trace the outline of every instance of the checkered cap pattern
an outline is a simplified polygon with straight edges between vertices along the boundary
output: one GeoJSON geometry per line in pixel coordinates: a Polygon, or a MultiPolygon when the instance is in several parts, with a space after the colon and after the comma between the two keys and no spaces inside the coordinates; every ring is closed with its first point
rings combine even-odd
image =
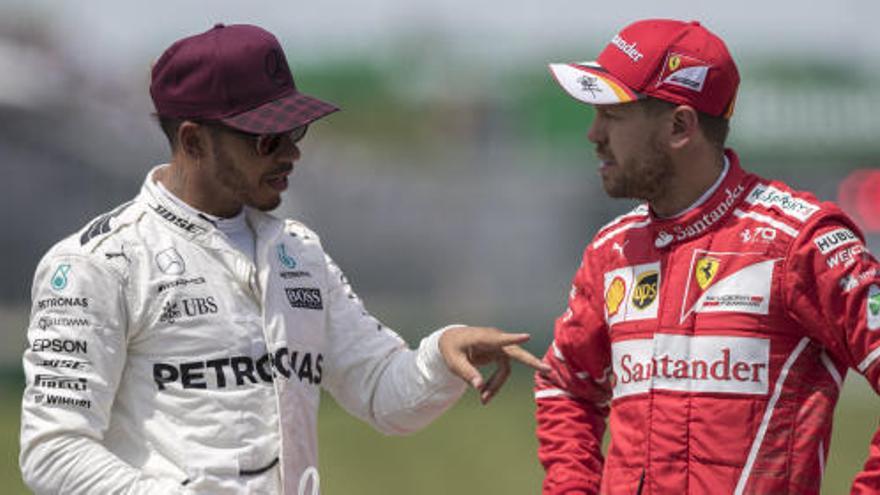
{"type": "Polygon", "coordinates": [[[258,134],[272,134],[286,132],[300,126],[309,124],[331,113],[338,111],[338,107],[302,93],[295,92],[289,95],[264,104],[252,110],[243,112],[235,116],[219,119],[224,124],[247,133],[258,134]]]}

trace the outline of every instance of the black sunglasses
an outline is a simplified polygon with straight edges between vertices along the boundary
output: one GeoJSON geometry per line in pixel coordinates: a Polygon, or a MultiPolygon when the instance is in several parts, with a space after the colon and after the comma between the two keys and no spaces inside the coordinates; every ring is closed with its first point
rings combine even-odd
{"type": "Polygon", "coordinates": [[[263,134],[259,135],[247,134],[256,138],[255,147],[257,154],[261,156],[267,156],[275,153],[280,147],[285,137],[289,137],[291,143],[295,144],[302,140],[306,133],[308,126],[304,125],[295,128],[290,131],[284,133],[270,134],[263,134]]]}
{"type": "Polygon", "coordinates": [[[285,138],[288,137],[293,145],[302,140],[306,133],[309,125],[303,125],[286,132],[270,134],[255,134],[242,131],[218,122],[210,121],[203,121],[198,123],[230,132],[254,140],[255,150],[258,156],[266,156],[271,155],[279,150],[285,138]]]}

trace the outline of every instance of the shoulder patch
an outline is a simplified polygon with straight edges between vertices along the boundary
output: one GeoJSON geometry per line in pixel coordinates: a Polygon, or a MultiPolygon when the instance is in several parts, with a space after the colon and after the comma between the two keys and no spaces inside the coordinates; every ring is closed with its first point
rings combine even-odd
{"type": "Polygon", "coordinates": [[[805,222],[815,213],[820,210],[820,206],[814,202],[798,196],[793,192],[780,189],[771,184],[761,183],[757,183],[745,198],[745,202],[752,205],[757,205],[769,209],[777,211],[783,214],[796,219],[801,222],[805,222]]]}
{"type": "Polygon", "coordinates": [[[625,214],[619,216],[601,228],[597,234],[591,246],[594,249],[599,248],[609,240],[618,234],[633,228],[637,228],[647,226],[651,221],[648,215],[649,212],[647,204],[642,204],[625,214]]]}
{"type": "Polygon", "coordinates": [[[318,235],[313,231],[300,222],[290,219],[284,219],[284,232],[293,237],[298,237],[304,240],[318,240],[318,235]]]}
{"type": "Polygon", "coordinates": [[[635,219],[639,217],[646,216],[649,212],[647,204],[641,204],[628,212],[618,216],[599,229],[599,233],[603,233],[611,228],[623,223],[628,220],[635,219]]]}
{"type": "Polygon", "coordinates": [[[113,210],[98,217],[90,224],[85,229],[80,238],[80,245],[85,245],[92,239],[100,235],[108,233],[111,229],[111,220],[118,216],[130,206],[134,203],[132,200],[121,205],[113,210]]]}

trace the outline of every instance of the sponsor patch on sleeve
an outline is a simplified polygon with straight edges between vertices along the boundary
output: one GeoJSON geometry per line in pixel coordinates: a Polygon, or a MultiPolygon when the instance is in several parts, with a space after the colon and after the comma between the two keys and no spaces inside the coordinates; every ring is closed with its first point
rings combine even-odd
{"type": "Polygon", "coordinates": [[[860,241],[857,235],[847,228],[839,228],[825,233],[815,238],[814,243],[821,254],[826,254],[840,247],[860,241]]]}
{"type": "Polygon", "coordinates": [[[657,317],[657,309],[660,303],[660,262],[654,262],[645,264],[623,267],[606,273],[604,277],[604,293],[606,321],[610,325],[626,321],[653,319],[657,317]]]}
{"type": "Polygon", "coordinates": [[[753,205],[759,205],[769,209],[773,209],[798,220],[804,223],[813,214],[819,210],[819,206],[800,198],[798,198],[789,193],[767,184],[757,184],[745,198],[746,202],[753,205]]]}

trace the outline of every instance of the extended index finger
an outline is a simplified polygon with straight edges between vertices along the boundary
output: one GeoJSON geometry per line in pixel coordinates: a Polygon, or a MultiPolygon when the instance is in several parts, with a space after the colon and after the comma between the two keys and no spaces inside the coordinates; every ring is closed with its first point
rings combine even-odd
{"type": "Polygon", "coordinates": [[[549,365],[542,361],[526,350],[516,345],[510,345],[503,348],[503,350],[507,355],[523,364],[543,373],[549,373],[552,369],[549,365]]]}
{"type": "Polygon", "coordinates": [[[481,347],[501,348],[506,346],[524,343],[532,337],[527,333],[508,333],[492,328],[487,328],[481,332],[474,334],[474,343],[481,347]]]}

